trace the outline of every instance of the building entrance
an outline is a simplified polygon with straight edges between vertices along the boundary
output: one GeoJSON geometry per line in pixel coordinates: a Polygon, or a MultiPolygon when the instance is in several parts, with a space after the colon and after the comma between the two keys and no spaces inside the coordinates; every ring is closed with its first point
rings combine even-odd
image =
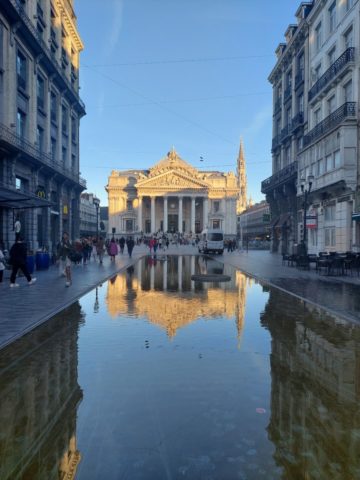
{"type": "Polygon", "coordinates": [[[178,215],[176,214],[169,214],[168,217],[168,231],[172,233],[178,231],[178,215]]]}

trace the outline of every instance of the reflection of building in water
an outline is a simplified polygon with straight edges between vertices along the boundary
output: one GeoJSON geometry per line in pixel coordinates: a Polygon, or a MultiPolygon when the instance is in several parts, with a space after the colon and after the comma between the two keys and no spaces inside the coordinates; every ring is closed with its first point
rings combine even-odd
{"type": "Polygon", "coordinates": [[[0,363],[4,367],[0,376],[1,399],[0,408],[1,439],[0,444],[0,476],[2,480],[21,478],[43,480],[74,479],[81,456],[76,446],[76,414],[77,406],[82,397],[82,392],[78,384],[77,365],[78,361],[77,344],[79,322],[81,318],[80,307],[77,302],[54,319],[6,349],[0,356],[0,363]]]}
{"type": "Polygon", "coordinates": [[[360,478],[360,412],[359,408],[360,392],[360,329],[356,326],[337,323],[333,318],[307,307],[299,300],[291,297],[273,289],[261,321],[270,331],[272,338],[271,369],[272,374],[271,417],[268,429],[270,438],[276,446],[275,459],[280,467],[284,468],[284,478],[309,479],[325,479],[339,480],[360,478]]]}
{"type": "Polygon", "coordinates": [[[131,314],[139,316],[145,316],[153,323],[165,329],[170,337],[175,336],[178,329],[201,318],[217,317],[221,315],[230,318],[235,317],[240,337],[244,322],[245,302],[247,277],[239,272],[233,273],[232,267],[227,266],[206,258],[180,255],[171,257],[163,257],[157,260],[149,257],[143,259],[125,275],[118,275],[114,281],[108,283],[107,302],[109,314],[114,317],[123,314],[131,314]],[[232,277],[231,282],[221,283],[199,283],[191,280],[191,275],[201,273],[226,273],[232,277]]]}

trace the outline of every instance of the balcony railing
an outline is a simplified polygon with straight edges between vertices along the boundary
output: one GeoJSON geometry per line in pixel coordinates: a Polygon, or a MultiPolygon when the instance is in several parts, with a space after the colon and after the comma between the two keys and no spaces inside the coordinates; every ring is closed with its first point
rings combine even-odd
{"type": "Polygon", "coordinates": [[[283,128],[281,132],[281,136],[280,138],[281,142],[283,142],[290,136],[292,131],[290,123],[283,128]]]}
{"type": "Polygon", "coordinates": [[[303,147],[308,146],[320,137],[326,134],[341,123],[344,120],[348,118],[352,118],[356,117],[356,102],[346,102],[317,125],[304,136],[303,141],[303,147]]]}
{"type": "Polygon", "coordinates": [[[274,106],[274,114],[276,114],[281,108],[281,97],[280,97],[276,99],[274,106]]]}
{"type": "Polygon", "coordinates": [[[297,175],[297,168],[298,164],[296,160],[293,162],[263,181],[262,180],[261,187],[261,192],[265,194],[277,187],[283,184],[295,179],[297,175]]]}
{"type": "Polygon", "coordinates": [[[304,81],[304,70],[300,70],[295,77],[295,88],[298,88],[304,81]]]}
{"type": "Polygon", "coordinates": [[[17,81],[18,87],[23,88],[21,89],[26,90],[26,78],[21,75],[18,74],[17,77],[17,81]]]}
{"type": "Polygon", "coordinates": [[[15,9],[23,22],[32,35],[35,40],[36,40],[48,62],[50,63],[60,79],[66,86],[69,92],[75,97],[81,108],[85,113],[85,106],[74,87],[71,83],[65,76],[54,56],[44,41],[41,34],[37,30],[27,15],[22,4],[21,0],[8,0],[15,9]]]}
{"type": "Polygon", "coordinates": [[[78,184],[83,185],[80,180],[84,181],[79,175],[71,171],[71,169],[67,168],[62,164],[54,161],[51,155],[41,152],[41,150],[28,141],[23,138],[4,125],[0,123],[0,140],[14,149],[19,151],[28,156],[49,167],[67,178],[69,178],[78,184]]]}
{"type": "Polygon", "coordinates": [[[280,135],[276,135],[272,140],[272,150],[274,150],[279,146],[281,145],[281,135],[279,134],[280,135]]]}
{"type": "Polygon", "coordinates": [[[298,128],[304,124],[304,116],[303,112],[298,112],[292,120],[292,131],[296,131],[297,129],[298,128]]]}
{"type": "Polygon", "coordinates": [[[291,98],[292,93],[292,89],[291,85],[287,87],[284,92],[284,103],[289,99],[291,98]]]}
{"type": "Polygon", "coordinates": [[[309,91],[308,96],[309,102],[322,90],[344,69],[347,64],[354,61],[355,57],[355,47],[350,47],[343,52],[343,53],[326,71],[316,82],[309,91]]]}

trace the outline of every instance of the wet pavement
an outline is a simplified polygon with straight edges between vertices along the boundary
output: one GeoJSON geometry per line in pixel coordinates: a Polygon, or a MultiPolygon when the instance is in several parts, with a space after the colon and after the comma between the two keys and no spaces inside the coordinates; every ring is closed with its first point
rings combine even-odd
{"type": "Polygon", "coordinates": [[[16,478],[58,479],[63,478],[91,479],[169,480],[186,479],[225,480],[292,479],[301,480],[326,479],[339,480],[360,478],[360,326],[344,321],[277,289],[263,285],[229,266],[207,259],[182,255],[175,257],[145,258],[82,297],[65,311],[2,351],[0,355],[1,418],[0,447],[0,478],[6,480],[16,478]],[[221,283],[198,283],[191,280],[192,273],[230,274],[232,281],[221,283]]]}
{"type": "MultiPolygon", "coordinates": [[[[85,267],[73,267],[74,278],[73,285],[68,290],[64,286],[64,279],[59,277],[57,268],[53,267],[46,271],[34,272],[38,282],[30,288],[23,278],[19,279],[20,287],[16,289],[9,289],[9,272],[6,272],[6,278],[0,286],[0,349],[17,339],[71,304],[81,296],[125,267],[144,255],[148,256],[149,252],[145,246],[135,247],[132,261],[125,255],[119,255],[115,264],[111,264],[107,256],[102,265],[92,262],[85,267]]],[[[317,274],[313,268],[309,271],[300,270],[296,268],[283,265],[280,255],[272,254],[267,251],[253,251],[235,252],[213,257],[220,261],[231,265],[258,279],[271,285],[275,285],[298,296],[325,308],[334,313],[357,323],[360,319],[360,278],[357,274],[338,277],[317,274]]],[[[197,248],[190,246],[181,246],[171,245],[168,251],[158,253],[159,258],[165,255],[189,255],[197,253],[197,248]]]]}
{"type": "Polygon", "coordinates": [[[129,259],[128,255],[118,256],[115,263],[110,262],[109,257],[105,257],[103,265],[93,261],[83,266],[77,266],[73,265],[72,270],[73,282],[70,288],[65,288],[65,278],[59,274],[58,266],[52,266],[49,270],[36,272],[32,275],[38,279],[34,285],[28,286],[25,278],[21,277],[16,281],[21,285],[17,288],[9,288],[9,271],[6,272],[6,277],[0,285],[0,349],[4,347],[47,320],[74,302],[82,295],[91,290],[100,283],[108,279],[121,269],[134,262],[139,253],[140,257],[143,253],[134,251],[133,259],[129,259]]]}
{"type": "Polygon", "coordinates": [[[245,251],[241,252],[226,253],[217,260],[234,266],[244,272],[264,282],[278,287],[297,296],[324,308],[335,315],[339,315],[351,321],[360,322],[360,278],[355,271],[352,275],[335,276],[316,273],[314,265],[310,270],[299,269],[284,264],[280,255],[271,253],[267,251],[245,251]]]}

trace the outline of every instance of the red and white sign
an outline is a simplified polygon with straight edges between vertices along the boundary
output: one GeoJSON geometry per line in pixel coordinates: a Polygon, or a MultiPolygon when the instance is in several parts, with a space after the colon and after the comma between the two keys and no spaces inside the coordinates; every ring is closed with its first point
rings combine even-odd
{"type": "Polygon", "coordinates": [[[306,216],[306,228],[311,229],[316,229],[317,227],[317,211],[313,209],[310,209],[306,216]]]}

